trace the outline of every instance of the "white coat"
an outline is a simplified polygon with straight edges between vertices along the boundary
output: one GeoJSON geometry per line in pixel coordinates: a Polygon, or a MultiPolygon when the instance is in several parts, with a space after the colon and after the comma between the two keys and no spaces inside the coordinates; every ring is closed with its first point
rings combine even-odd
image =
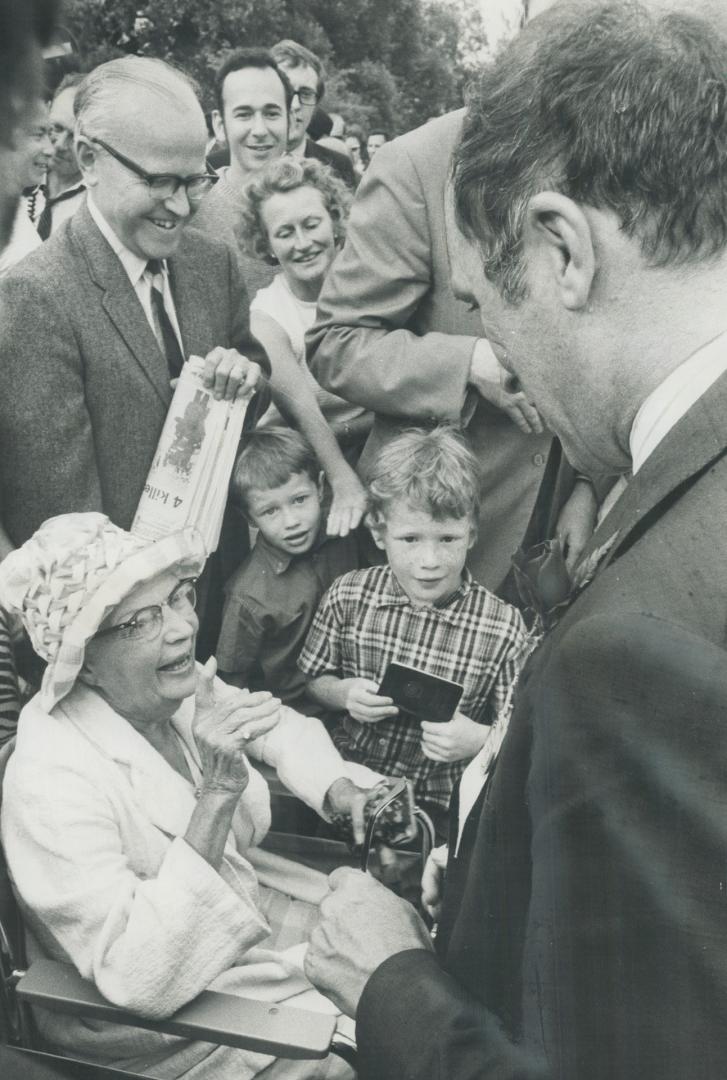
{"type": "MultiPolygon", "coordinates": [[[[267,782],[250,766],[250,783],[239,801],[219,874],[183,838],[195,804],[194,788],[139,733],[92,690],[79,684],[49,715],[31,700],[21,714],[15,751],[9,763],[3,787],[2,840],[27,929],[30,956],[39,954],[70,962],[112,1002],[149,1017],[164,1017],[208,987],[262,999],[333,1011],[335,1007],[310,987],[302,972],[302,949],[277,952],[264,947],[269,928],[263,913],[265,902],[247,848],[260,842],[271,824],[267,782]]],[[[119,1026],[37,1011],[40,1029],[53,1046],[76,1054],[165,1077],[249,1078],[272,1062],[269,1057],[119,1026]]],[[[285,785],[319,812],[328,786],[343,774],[369,785],[379,777],[342,761],[319,721],[282,708],[280,725],[249,745],[251,755],[274,766],[285,785]]],[[[325,877],[290,865],[267,854],[263,860],[269,884],[279,870],[285,892],[314,903],[325,893],[325,877]]],[[[197,754],[191,730],[195,698],[188,698],[171,720],[194,764],[197,754]]]]}

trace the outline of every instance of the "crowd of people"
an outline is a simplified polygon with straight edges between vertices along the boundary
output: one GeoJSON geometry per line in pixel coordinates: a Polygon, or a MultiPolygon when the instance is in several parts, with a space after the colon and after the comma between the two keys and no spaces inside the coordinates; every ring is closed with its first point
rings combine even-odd
{"type": "MultiPolygon", "coordinates": [[[[727,970],[725,722],[727,597],[720,572],[727,490],[727,19],[707,0],[558,0],[528,22],[476,77],[464,107],[393,139],[324,114],[325,70],[318,56],[294,40],[230,51],[215,74],[215,106],[207,117],[185,72],[158,59],[129,55],[65,77],[44,97],[39,49],[53,29],[53,2],[0,0],[8,40],[0,106],[6,120],[0,158],[0,744],[4,744],[0,833],[31,956],[70,962],[111,1001],[145,1017],[166,1017],[207,987],[336,1014],[342,1031],[354,1020],[361,1080],[583,1080],[718,1080],[724,1073],[727,970]],[[204,386],[218,399],[249,401],[217,551],[207,552],[194,529],[143,540],[132,525],[183,363],[202,356],[204,386]],[[344,820],[355,844],[371,806],[403,777],[436,836],[415,906],[370,873],[343,868],[325,876],[258,849],[272,823],[266,768],[298,799],[297,829],[326,838],[344,820]],[[415,706],[395,682],[398,664],[416,691],[433,695],[415,706]],[[435,686],[457,694],[442,717],[435,686]]],[[[37,1028],[55,1051],[157,1078],[351,1078],[343,1058],[307,1063],[37,1011],[37,1028]]]]}

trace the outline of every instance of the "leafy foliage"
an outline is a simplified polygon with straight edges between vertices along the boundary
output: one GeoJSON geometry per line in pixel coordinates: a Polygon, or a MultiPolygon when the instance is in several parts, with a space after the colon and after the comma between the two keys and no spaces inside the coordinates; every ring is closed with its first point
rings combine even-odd
{"type": "Polygon", "coordinates": [[[473,0],[383,0],[150,0],[142,7],[139,0],[65,0],[64,21],[78,42],[83,57],[89,65],[129,52],[164,58],[184,68],[199,84],[205,107],[212,107],[212,74],[227,50],[242,46],[257,45],[270,46],[283,37],[293,38],[319,55],[328,69],[326,107],[363,126],[380,125],[395,134],[459,105],[471,58],[487,41],[481,21],[472,14],[473,0]]]}

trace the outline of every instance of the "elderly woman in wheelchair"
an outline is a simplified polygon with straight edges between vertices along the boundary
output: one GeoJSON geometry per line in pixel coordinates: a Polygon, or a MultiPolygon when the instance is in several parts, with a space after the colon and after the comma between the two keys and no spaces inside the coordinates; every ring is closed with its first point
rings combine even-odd
{"type": "MultiPolygon", "coordinates": [[[[249,758],[272,764],[285,786],[325,817],[350,813],[381,777],[360,766],[342,761],[321,724],[285,708],[268,694],[234,690],[216,679],[213,659],[202,668],[194,659],[196,627],[194,580],[204,564],[204,551],[192,530],[149,543],[112,525],[102,514],[86,513],[53,518],[0,566],[0,603],[20,614],[36,650],[47,662],[41,690],[23,710],[3,789],[2,840],[26,929],[29,955],[71,962],[109,1000],[145,1017],[165,1017],[207,988],[333,1013],[335,1007],[312,988],[303,974],[303,954],[326,878],[255,848],[270,826],[269,789],[249,758]]],[[[252,1052],[40,1011],[36,1021],[52,1048],[160,1078],[334,1077],[350,1075],[348,1066],[332,1055],[323,1062],[285,1062],[252,1052]]]]}

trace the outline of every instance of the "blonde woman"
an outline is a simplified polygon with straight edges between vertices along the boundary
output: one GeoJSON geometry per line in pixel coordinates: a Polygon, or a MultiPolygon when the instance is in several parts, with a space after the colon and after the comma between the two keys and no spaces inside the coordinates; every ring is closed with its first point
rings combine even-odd
{"type": "Polygon", "coordinates": [[[372,422],[367,412],[320,388],[309,371],[305,358],[305,334],[315,321],[316,303],[327,272],[343,242],[350,197],[346,188],[325,166],[314,160],[286,157],[271,163],[246,189],[241,229],[249,253],[281,267],[272,283],[258,292],[250,306],[251,329],[268,353],[272,367],[271,388],[274,403],[257,425],[280,424],[281,414],[295,423],[313,447],[331,485],[333,498],[327,526],[329,535],[344,535],[359,523],[366,503],[363,488],[347,460],[355,459],[372,422]]]}

